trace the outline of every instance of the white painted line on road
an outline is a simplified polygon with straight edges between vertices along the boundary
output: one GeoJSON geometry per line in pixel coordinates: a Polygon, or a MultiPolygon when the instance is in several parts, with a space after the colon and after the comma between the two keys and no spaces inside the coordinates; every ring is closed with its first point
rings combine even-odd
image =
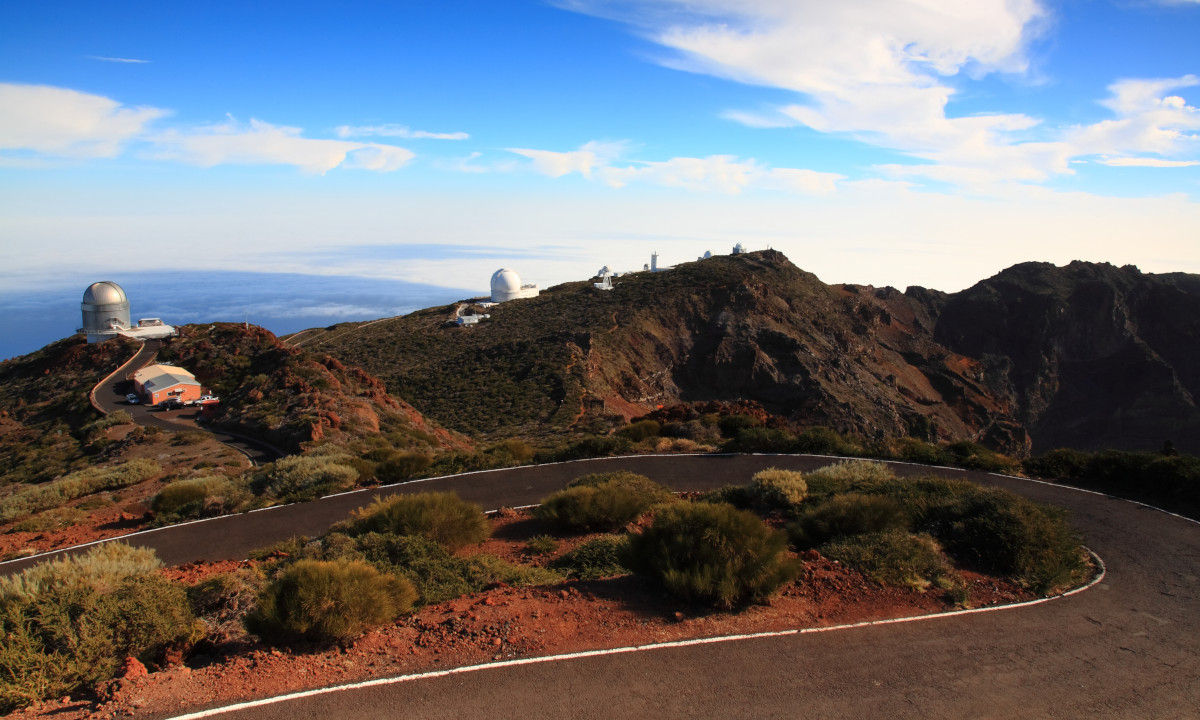
{"type": "Polygon", "coordinates": [[[364,681],[296,692],[173,716],[166,720],[197,720],[227,713],[328,694],[425,680],[503,668],[632,653],[732,642],[850,630],[878,626],[899,624],[1028,607],[1075,595],[1100,583],[1106,575],[1106,568],[1101,558],[1089,549],[1099,571],[1087,584],[1059,595],[1003,605],[952,611],[944,613],[868,621],[840,625],[711,637],[527,658],[522,658],[364,681]]]}

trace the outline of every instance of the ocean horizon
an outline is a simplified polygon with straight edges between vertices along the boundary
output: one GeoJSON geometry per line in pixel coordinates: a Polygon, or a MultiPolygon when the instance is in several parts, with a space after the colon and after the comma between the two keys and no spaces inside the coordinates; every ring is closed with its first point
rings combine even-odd
{"type": "Polygon", "coordinates": [[[156,317],[171,325],[226,321],[253,323],[280,335],[338,323],[390,317],[483,294],[483,290],[454,288],[389,279],[280,273],[210,271],[180,272],[114,273],[77,282],[75,288],[62,279],[55,288],[0,291],[0,301],[7,310],[0,314],[0,361],[24,355],[75,333],[82,323],[80,301],[88,284],[108,279],[120,285],[129,297],[132,319],[156,317]]]}

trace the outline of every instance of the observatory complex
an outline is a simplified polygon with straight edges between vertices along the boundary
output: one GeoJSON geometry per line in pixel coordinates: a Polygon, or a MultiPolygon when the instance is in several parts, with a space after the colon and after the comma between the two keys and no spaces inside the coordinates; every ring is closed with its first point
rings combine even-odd
{"type": "Polygon", "coordinates": [[[518,274],[511,269],[501,268],[494,273],[491,279],[491,302],[500,303],[515,299],[537,297],[540,292],[536,284],[522,284],[518,274]]]}
{"type": "Polygon", "coordinates": [[[143,340],[167,337],[174,334],[175,329],[156,318],[140,319],[135,327],[132,323],[128,297],[120,285],[111,281],[101,281],[92,284],[85,290],[81,304],[83,326],[79,331],[86,334],[88,343],[102,342],[120,336],[143,340]]]}

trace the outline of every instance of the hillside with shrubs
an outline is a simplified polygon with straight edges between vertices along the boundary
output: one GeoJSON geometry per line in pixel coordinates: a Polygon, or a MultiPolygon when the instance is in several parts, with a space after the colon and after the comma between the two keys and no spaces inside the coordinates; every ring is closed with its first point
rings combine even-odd
{"type": "Polygon", "coordinates": [[[961,293],[825,284],[772,250],[680,264],[669,272],[628,274],[615,279],[613,291],[596,291],[588,281],[550,287],[539,296],[467,312],[488,312],[491,318],[469,328],[454,326],[455,306],[433,308],[368,324],[345,324],[305,333],[305,345],[366,369],[427,416],[469,435],[543,437],[569,431],[600,431],[677,402],[751,401],[799,426],[821,425],[870,440],[911,436],[935,444],[969,440],[1018,457],[1063,446],[1084,449],[1156,450],[1169,439],[1182,451],[1200,452],[1200,412],[1192,400],[1200,394],[1193,359],[1200,350],[1200,278],[1184,274],[1145,274],[1134,268],[1075,262],[1065,267],[1034,263],[1018,265],[961,293]]]}

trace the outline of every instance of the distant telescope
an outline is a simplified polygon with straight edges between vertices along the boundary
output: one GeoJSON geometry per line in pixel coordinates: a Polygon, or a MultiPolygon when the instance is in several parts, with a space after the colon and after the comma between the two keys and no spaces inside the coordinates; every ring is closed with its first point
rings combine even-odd
{"type": "Polygon", "coordinates": [[[522,284],[519,275],[511,269],[501,268],[494,273],[491,279],[491,301],[498,303],[515,299],[528,298],[538,296],[540,292],[536,284],[522,284]]]}
{"type": "Polygon", "coordinates": [[[126,293],[117,283],[110,281],[101,281],[92,284],[85,290],[81,304],[83,324],[82,331],[86,333],[88,342],[101,342],[114,336],[120,331],[131,327],[130,305],[126,293]]]}

